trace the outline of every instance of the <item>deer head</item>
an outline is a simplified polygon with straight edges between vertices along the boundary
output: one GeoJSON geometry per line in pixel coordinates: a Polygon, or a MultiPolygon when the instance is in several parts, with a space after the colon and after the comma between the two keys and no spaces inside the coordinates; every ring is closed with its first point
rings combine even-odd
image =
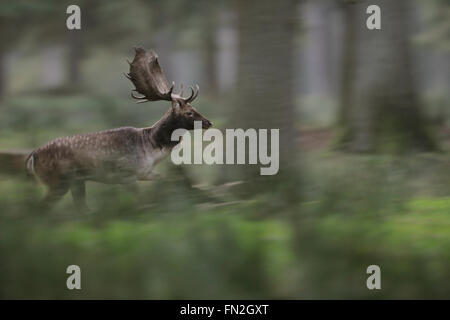
{"type": "Polygon", "coordinates": [[[135,47],[135,56],[132,62],[127,61],[130,65],[130,69],[129,73],[124,75],[135,85],[135,89],[131,91],[131,96],[139,101],[137,103],[162,100],[171,101],[172,105],[169,116],[173,122],[177,124],[177,127],[189,130],[194,129],[194,121],[201,121],[204,129],[211,127],[212,123],[191,106],[191,102],[198,96],[199,88],[198,84],[195,88],[191,87],[191,95],[187,98],[183,98],[183,85],[181,85],[180,93],[176,94],[173,91],[175,85],[173,81],[170,87],[158,62],[158,55],[152,50],[148,53],[141,47],[135,47]],[[140,96],[135,95],[134,91],[142,95],[140,96]]]}

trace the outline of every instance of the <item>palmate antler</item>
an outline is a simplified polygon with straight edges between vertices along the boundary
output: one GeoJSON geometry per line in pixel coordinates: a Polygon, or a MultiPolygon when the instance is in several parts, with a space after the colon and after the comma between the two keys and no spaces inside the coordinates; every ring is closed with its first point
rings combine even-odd
{"type": "Polygon", "coordinates": [[[135,85],[135,89],[131,91],[131,96],[139,101],[137,103],[152,101],[164,100],[171,101],[175,98],[184,100],[186,103],[191,102],[197,97],[199,90],[198,84],[195,91],[193,87],[191,87],[192,94],[187,98],[182,98],[183,86],[181,86],[181,90],[179,94],[173,93],[174,85],[174,81],[170,87],[158,62],[158,56],[152,49],[148,54],[143,47],[135,47],[135,56],[132,62],[127,61],[130,65],[130,72],[124,75],[135,85]],[[133,94],[133,91],[143,95],[139,97],[133,94]]]}

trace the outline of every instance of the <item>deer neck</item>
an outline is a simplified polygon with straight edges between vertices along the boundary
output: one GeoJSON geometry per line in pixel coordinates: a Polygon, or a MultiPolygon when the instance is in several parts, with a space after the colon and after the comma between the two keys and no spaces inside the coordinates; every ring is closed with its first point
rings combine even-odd
{"type": "Polygon", "coordinates": [[[172,134],[176,129],[181,128],[177,120],[170,111],[168,113],[150,128],[144,128],[144,136],[146,141],[150,142],[153,148],[164,149],[171,149],[179,143],[179,141],[172,141],[171,138],[172,134]]]}

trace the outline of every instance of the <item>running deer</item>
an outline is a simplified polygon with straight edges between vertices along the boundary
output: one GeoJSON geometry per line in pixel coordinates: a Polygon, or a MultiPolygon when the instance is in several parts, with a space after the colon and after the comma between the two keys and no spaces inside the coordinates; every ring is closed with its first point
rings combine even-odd
{"type": "Polygon", "coordinates": [[[48,188],[47,193],[43,201],[44,205],[48,206],[59,200],[70,190],[75,204],[82,208],[87,208],[85,197],[85,187],[86,181],[93,181],[118,184],[128,184],[136,181],[153,180],[152,170],[157,163],[170,154],[172,149],[180,141],[172,141],[171,136],[173,131],[179,128],[190,130],[194,129],[194,121],[201,121],[204,129],[208,128],[213,124],[190,105],[197,96],[200,88],[196,85],[195,91],[192,86],[189,98],[183,98],[183,85],[179,94],[173,92],[175,84],[169,85],[158,62],[158,56],[153,50],[147,53],[142,47],[136,47],[134,60],[129,62],[130,70],[126,76],[134,84],[135,88],[131,93],[132,97],[142,102],[164,100],[171,102],[171,106],[164,116],[152,126],[144,128],[124,127],[93,133],[75,135],[56,139],[31,152],[26,161],[27,171],[34,176],[48,188]],[[137,97],[133,92],[142,95],[137,97]]]}

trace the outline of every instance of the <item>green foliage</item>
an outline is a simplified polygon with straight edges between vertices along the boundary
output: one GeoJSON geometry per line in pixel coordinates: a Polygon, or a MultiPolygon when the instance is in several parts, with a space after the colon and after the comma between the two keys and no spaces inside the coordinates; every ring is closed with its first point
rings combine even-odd
{"type": "Polygon", "coordinates": [[[344,214],[330,214],[319,219],[311,219],[302,229],[307,230],[299,239],[307,244],[302,246],[307,274],[313,277],[308,282],[308,290],[304,297],[327,298],[442,298],[450,296],[450,289],[444,282],[449,277],[450,239],[449,226],[450,198],[430,198],[408,201],[405,209],[382,217],[359,214],[351,216],[344,214]],[[365,288],[365,267],[373,264],[380,265],[382,272],[382,292],[372,292],[365,288]],[[321,260],[313,258],[319,256],[321,260]]]}
{"type": "MultiPolygon", "coordinates": [[[[31,298],[154,298],[209,298],[238,297],[245,298],[274,296],[280,289],[280,281],[287,275],[280,270],[287,269],[292,261],[292,253],[288,251],[286,226],[274,221],[251,222],[236,214],[230,214],[226,210],[200,211],[186,210],[175,216],[153,212],[131,217],[105,219],[93,216],[79,221],[58,221],[57,217],[34,219],[35,223],[9,220],[0,235],[2,242],[1,255],[8,258],[2,268],[0,297],[31,298]],[[65,289],[65,268],[70,264],[77,264],[82,268],[83,291],[75,294],[65,289]],[[7,280],[20,278],[20,282],[7,280]]],[[[122,212],[127,209],[122,206],[122,212]]]]}
{"type": "MultiPolygon", "coordinates": [[[[236,201],[232,192],[218,193],[209,186],[210,191],[216,195],[212,200],[178,180],[179,172],[168,171],[168,176],[162,181],[143,184],[138,196],[118,186],[88,184],[88,202],[93,211],[85,216],[76,210],[68,196],[50,213],[37,212],[35,202],[40,198],[42,190],[29,182],[6,180],[0,181],[0,298],[179,298],[446,298],[450,296],[450,287],[445,283],[449,276],[450,228],[450,200],[447,196],[449,174],[445,172],[446,156],[416,156],[407,158],[387,156],[355,156],[314,152],[306,157],[304,164],[308,184],[303,187],[304,200],[278,207],[273,202],[287,191],[281,186],[243,201],[236,201]],[[382,272],[382,291],[368,291],[365,285],[367,265],[380,264],[382,272]],[[82,271],[82,291],[68,291],[65,286],[67,265],[78,264],[82,271]],[[268,206],[273,209],[270,215],[262,214],[268,206]]],[[[192,174],[194,184],[199,178],[192,174]]]]}

